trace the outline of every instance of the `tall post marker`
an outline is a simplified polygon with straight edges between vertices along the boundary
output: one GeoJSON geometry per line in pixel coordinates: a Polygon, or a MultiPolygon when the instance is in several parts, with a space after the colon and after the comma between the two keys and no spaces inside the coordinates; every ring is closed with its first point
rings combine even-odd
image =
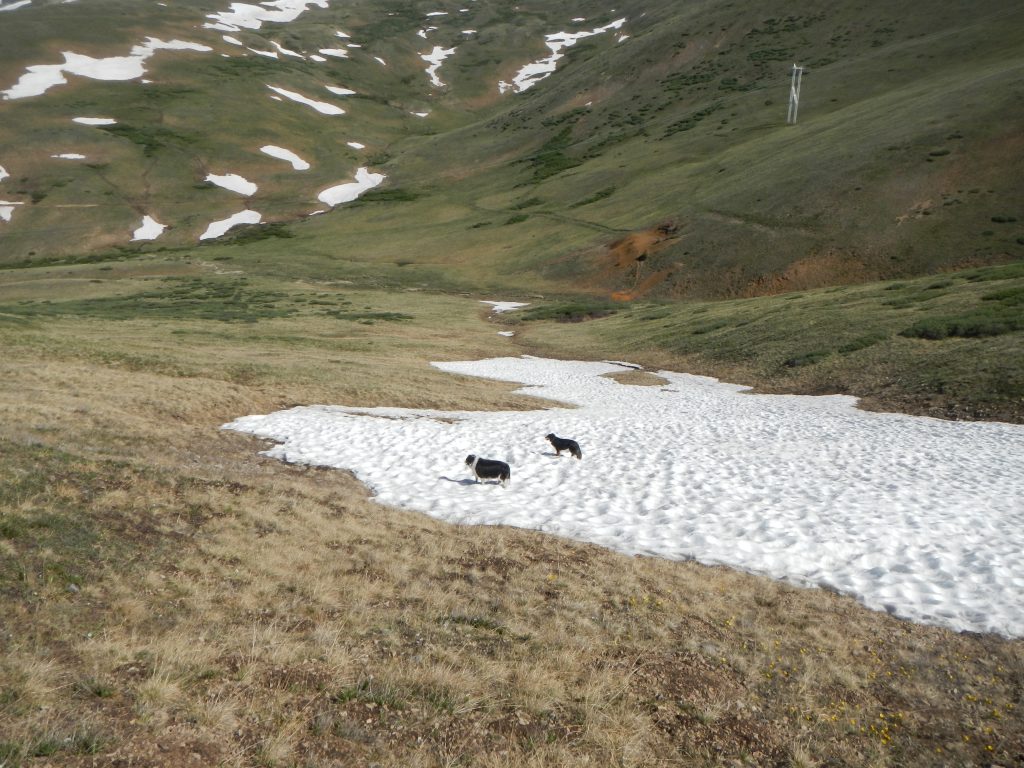
{"type": "Polygon", "coordinates": [[[794,63],[792,72],[788,114],[787,119],[787,124],[795,124],[797,120],[801,84],[803,71],[803,67],[799,66],[794,63]]]}

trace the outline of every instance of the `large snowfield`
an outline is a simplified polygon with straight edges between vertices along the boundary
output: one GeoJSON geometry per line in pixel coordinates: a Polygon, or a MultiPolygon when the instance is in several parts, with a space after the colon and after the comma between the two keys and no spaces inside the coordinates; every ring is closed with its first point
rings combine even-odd
{"type": "Polygon", "coordinates": [[[705,377],[662,371],[663,385],[639,386],[620,383],[605,375],[630,371],[624,364],[512,357],[434,365],[447,372],[522,383],[522,392],[551,400],[528,412],[456,412],[319,405],[244,417],[224,426],[277,442],[264,454],[281,460],[349,470],[372,489],[377,501],[422,512],[452,523],[519,526],[599,544],[622,552],[727,565],[803,585],[829,587],[900,617],[955,629],[1024,637],[1024,426],[997,423],[966,423],[857,410],[854,398],[760,395],[705,377]],[[469,453],[510,463],[510,486],[474,482],[464,462],[469,453]],[[544,436],[551,432],[580,442],[583,460],[556,455],[544,436]]]}

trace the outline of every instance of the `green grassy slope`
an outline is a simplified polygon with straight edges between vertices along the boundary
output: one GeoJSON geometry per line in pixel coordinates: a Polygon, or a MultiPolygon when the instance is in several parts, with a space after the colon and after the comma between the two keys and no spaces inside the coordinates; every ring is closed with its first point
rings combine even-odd
{"type": "MultiPolygon", "coordinates": [[[[11,177],[0,184],[4,198],[26,202],[0,231],[1,259],[12,262],[127,247],[130,253],[193,246],[208,222],[249,207],[298,234],[286,258],[300,269],[344,271],[354,263],[418,266],[425,280],[442,272],[452,284],[481,285],[481,268],[524,290],[634,291],[637,276],[652,276],[637,292],[662,297],[727,297],[922,274],[1019,258],[1024,254],[1021,131],[1024,48],[1018,39],[1023,13],[1014,3],[929,3],[911,13],[884,3],[830,3],[798,16],[782,4],[628,2],[612,13],[592,3],[521,3],[517,11],[487,4],[439,17],[413,3],[357,3],[308,11],[296,21],[235,33],[251,49],[270,50],[273,43],[308,56],[267,59],[225,42],[214,31],[197,29],[203,5],[185,5],[163,15],[115,4],[97,18],[85,7],[54,6],[8,15],[0,32],[3,82],[12,84],[28,64],[57,61],[64,46],[99,56],[96,27],[113,13],[135,18],[127,30],[211,44],[214,53],[161,53],[148,61],[150,85],[77,79],[40,97],[0,102],[0,138],[11,177]],[[586,38],[567,50],[556,73],[524,93],[498,95],[497,82],[545,54],[545,33],[594,28],[620,16],[628,20],[622,30],[586,38]],[[337,208],[320,220],[304,222],[322,188],[349,180],[360,164],[389,175],[373,203],[337,208]],[[678,225],[680,236],[647,253],[643,264],[608,257],[607,246],[624,234],[668,221],[678,225]],[[343,116],[325,116],[290,101],[270,101],[270,84],[346,108],[343,116]],[[798,126],[784,124],[791,63],[807,66],[798,126]],[[250,200],[201,181],[209,173],[241,173],[261,187],[250,200]],[[446,87],[431,88],[419,55],[436,45],[458,49],[439,71],[446,87]],[[172,227],[154,244],[127,243],[145,210],[172,227]],[[314,165],[302,173],[257,151],[266,142],[291,148],[314,165]],[[344,46],[338,28],[362,45],[346,59],[310,60],[319,48],[344,46]],[[107,129],[73,125],[72,115],[112,115],[120,124],[107,129]],[[40,22],[54,25],[46,43],[6,45],[7,40],[30,38],[40,22]],[[87,154],[85,162],[53,160],[60,150],[87,154]],[[325,85],[352,87],[358,96],[334,97],[325,85]]],[[[125,54],[132,34],[112,36],[106,55],[125,54]]]]}

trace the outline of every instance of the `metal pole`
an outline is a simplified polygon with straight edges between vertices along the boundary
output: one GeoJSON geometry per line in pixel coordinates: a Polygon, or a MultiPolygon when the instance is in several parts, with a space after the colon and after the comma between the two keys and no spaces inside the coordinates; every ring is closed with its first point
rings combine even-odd
{"type": "Polygon", "coordinates": [[[791,85],[787,123],[794,124],[797,122],[797,117],[803,68],[794,63],[791,78],[791,85]]]}

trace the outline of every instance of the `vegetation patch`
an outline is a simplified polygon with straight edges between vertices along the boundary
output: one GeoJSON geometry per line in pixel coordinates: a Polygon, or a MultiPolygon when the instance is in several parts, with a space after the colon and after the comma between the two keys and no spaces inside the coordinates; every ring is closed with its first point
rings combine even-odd
{"type": "Polygon", "coordinates": [[[194,143],[195,139],[162,126],[135,126],[123,123],[119,123],[114,125],[100,126],[101,130],[128,140],[142,147],[145,157],[152,157],[160,149],[170,145],[188,145],[194,143]]]}
{"type": "Polygon", "coordinates": [[[297,312],[290,302],[286,304],[288,293],[251,289],[244,281],[220,282],[191,278],[182,280],[169,278],[175,285],[125,296],[59,301],[34,301],[23,303],[0,305],[0,312],[28,317],[74,316],[122,320],[143,318],[164,319],[197,319],[227,322],[255,322],[260,319],[289,316],[297,312]]]}
{"type": "Polygon", "coordinates": [[[785,367],[794,368],[816,364],[829,356],[832,352],[825,350],[818,350],[794,356],[786,359],[783,364],[785,367]]]}
{"type": "Polygon", "coordinates": [[[537,183],[571,168],[580,165],[582,161],[567,155],[565,151],[572,143],[572,130],[570,126],[566,126],[545,142],[538,151],[527,159],[533,170],[532,182],[537,183]]]}
{"type": "Polygon", "coordinates": [[[1002,335],[1024,329],[1024,286],[1012,286],[1000,291],[989,293],[981,297],[984,304],[960,314],[940,317],[931,317],[920,320],[899,334],[906,337],[939,340],[951,337],[963,337],[970,338],[1002,335]]]}
{"type": "Polygon", "coordinates": [[[609,302],[600,300],[587,300],[581,299],[564,303],[539,306],[525,311],[521,314],[521,319],[525,321],[553,320],[559,322],[577,322],[609,316],[617,312],[617,308],[609,302]]]}
{"type": "Polygon", "coordinates": [[[365,192],[349,206],[355,205],[384,202],[409,202],[414,201],[422,197],[422,193],[401,187],[387,187],[381,188],[379,187],[365,192]]]}
{"type": "Polygon", "coordinates": [[[617,187],[613,185],[604,188],[581,200],[570,205],[571,208],[582,207],[609,197],[615,193],[617,189],[617,187]]]}
{"type": "Polygon", "coordinates": [[[284,222],[270,222],[272,223],[246,224],[235,227],[228,233],[214,240],[201,241],[200,246],[221,245],[246,245],[265,240],[277,238],[293,238],[294,234],[290,231],[284,222]]]}

